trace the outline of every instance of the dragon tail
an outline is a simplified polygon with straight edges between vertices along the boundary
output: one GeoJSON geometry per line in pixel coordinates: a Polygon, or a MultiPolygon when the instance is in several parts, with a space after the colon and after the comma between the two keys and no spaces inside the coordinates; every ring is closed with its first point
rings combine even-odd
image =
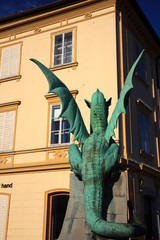
{"type": "Polygon", "coordinates": [[[132,237],[136,237],[141,236],[145,234],[146,230],[145,226],[141,224],[134,224],[122,223],[118,223],[108,222],[95,216],[95,214],[93,218],[91,218],[90,214],[88,215],[90,216],[86,216],[86,220],[88,219],[88,221],[87,222],[92,231],[99,235],[103,237],[112,238],[113,238],[114,235],[114,238],[118,239],[122,239],[132,237]],[[89,219],[87,218],[89,217],[89,219]]]}

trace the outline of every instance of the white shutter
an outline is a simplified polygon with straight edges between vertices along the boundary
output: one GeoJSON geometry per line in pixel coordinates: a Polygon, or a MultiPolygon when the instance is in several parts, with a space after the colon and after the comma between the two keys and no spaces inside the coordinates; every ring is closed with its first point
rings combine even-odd
{"type": "Polygon", "coordinates": [[[5,236],[6,224],[7,224],[6,220],[7,222],[7,218],[8,202],[8,196],[6,195],[0,195],[0,240],[4,240],[5,236]]]}
{"type": "Polygon", "coordinates": [[[3,142],[4,132],[5,120],[6,112],[2,113],[0,113],[0,151],[2,151],[3,147],[3,142]]]}
{"type": "Polygon", "coordinates": [[[0,132],[1,130],[0,137],[0,151],[3,152],[12,151],[13,147],[14,128],[15,118],[15,111],[9,111],[11,112],[0,113],[0,132]]]}
{"type": "Polygon", "coordinates": [[[15,46],[8,47],[3,49],[2,52],[1,68],[1,72],[0,77],[2,79],[10,77],[13,77],[18,75],[19,65],[20,48],[20,45],[13,45],[15,46]]]}
{"type": "Polygon", "coordinates": [[[0,74],[1,79],[6,78],[9,76],[9,70],[10,54],[10,47],[6,48],[5,47],[2,51],[1,67],[1,76],[0,74]]]}
{"type": "Polygon", "coordinates": [[[9,73],[9,77],[13,77],[18,75],[19,65],[19,61],[20,49],[20,45],[16,45],[11,47],[10,56],[10,64],[9,73]]]}

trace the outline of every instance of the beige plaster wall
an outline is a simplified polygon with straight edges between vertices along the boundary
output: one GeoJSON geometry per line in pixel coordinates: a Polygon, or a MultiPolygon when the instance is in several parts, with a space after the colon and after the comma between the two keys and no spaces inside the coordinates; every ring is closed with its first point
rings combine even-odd
{"type": "Polygon", "coordinates": [[[7,240],[38,240],[42,239],[44,228],[44,222],[46,217],[45,212],[47,204],[45,201],[45,192],[53,190],[53,192],[59,189],[69,189],[69,177],[70,171],[58,171],[56,172],[51,172],[31,173],[12,175],[7,175],[1,176],[0,180],[0,184],[8,184],[13,183],[13,188],[0,188],[0,193],[6,193],[11,194],[10,204],[9,209],[9,216],[8,227],[7,240]]]}
{"type": "MultiPolygon", "coordinates": [[[[9,34],[16,33],[16,41],[13,37],[11,42],[4,38],[5,44],[0,39],[0,47],[9,45],[9,44],[22,42],[21,68],[20,71],[21,79],[18,81],[15,80],[1,83],[0,88],[0,103],[5,103],[15,101],[22,101],[18,108],[15,141],[15,151],[20,151],[34,149],[28,153],[24,152],[15,153],[12,166],[18,167],[31,166],[41,164],[52,164],[56,161],[59,161],[58,156],[59,151],[54,153],[57,159],[52,160],[53,156],[46,158],[46,152],[42,149],[47,147],[48,102],[45,97],[48,91],[48,85],[47,81],[42,73],[35,64],[28,60],[35,57],[49,68],[51,55],[51,35],[59,31],[63,31],[75,27],[77,28],[77,34],[76,38],[77,42],[76,53],[78,65],[76,68],[68,68],[55,71],[55,74],[68,86],[69,90],[78,90],[79,92],[76,98],[77,103],[81,111],[88,130],[90,122],[89,110],[85,104],[84,99],[91,100],[91,96],[98,89],[103,92],[107,101],[112,95],[112,105],[109,110],[111,114],[117,101],[117,69],[115,16],[114,7],[104,8],[101,3],[98,10],[94,10],[98,7],[92,7],[91,18],[86,19],[85,14],[90,10],[89,7],[83,11],[79,9],[62,16],[55,16],[39,21],[33,22],[15,29],[15,33],[12,28],[9,34]],[[68,24],[57,22],[62,18],[68,18],[68,24]],[[38,34],[33,31],[38,25],[41,30],[38,34]],[[43,148],[38,152],[33,150],[43,148]]],[[[0,182],[6,184],[13,183],[13,188],[4,189],[0,187],[0,192],[11,194],[11,199],[9,213],[7,240],[38,240],[42,239],[46,216],[44,212],[46,207],[45,202],[45,192],[50,190],[63,189],[69,188],[69,171],[62,171],[52,172],[26,173],[1,175],[0,182]]],[[[68,162],[68,156],[64,155],[62,162],[68,162]]],[[[118,139],[118,131],[116,135],[118,139]]]]}
{"type": "Polygon", "coordinates": [[[15,149],[16,151],[46,147],[47,137],[47,127],[48,105],[47,101],[44,96],[48,91],[48,85],[47,81],[42,73],[35,64],[28,60],[31,58],[36,58],[48,67],[50,67],[51,47],[51,33],[53,34],[59,31],[67,30],[68,28],[77,27],[77,45],[76,52],[78,65],[75,69],[69,68],[61,70],[58,70],[54,73],[67,85],[70,90],[78,89],[79,93],[77,97],[77,102],[88,129],[90,129],[89,124],[89,110],[83,101],[86,97],[89,101],[93,93],[98,88],[103,92],[106,99],[112,96],[112,105],[110,108],[110,113],[112,112],[117,100],[117,81],[116,52],[115,14],[112,7],[108,13],[107,9],[102,12],[103,14],[87,20],[77,22],[79,18],[72,18],[73,23],[69,25],[60,27],[55,30],[46,30],[47,26],[38,34],[34,34],[30,36],[25,34],[20,36],[23,43],[21,61],[21,69],[20,73],[22,77],[19,82],[13,81],[3,83],[0,87],[0,102],[9,102],[17,100],[21,101],[21,104],[18,108],[18,113],[16,130],[15,149]]]}

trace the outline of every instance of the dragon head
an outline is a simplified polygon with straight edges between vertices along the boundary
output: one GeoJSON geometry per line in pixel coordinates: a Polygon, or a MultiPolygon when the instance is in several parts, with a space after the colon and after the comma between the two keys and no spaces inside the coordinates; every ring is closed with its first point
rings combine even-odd
{"type": "Polygon", "coordinates": [[[88,107],[91,109],[90,118],[91,127],[93,132],[98,131],[105,131],[107,126],[108,110],[108,109],[111,104],[111,97],[107,102],[105,99],[103,93],[98,90],[100,89],[97,89],[97,90],[92,96],[91,102],[85,99],[85,101],[88,107]]]}

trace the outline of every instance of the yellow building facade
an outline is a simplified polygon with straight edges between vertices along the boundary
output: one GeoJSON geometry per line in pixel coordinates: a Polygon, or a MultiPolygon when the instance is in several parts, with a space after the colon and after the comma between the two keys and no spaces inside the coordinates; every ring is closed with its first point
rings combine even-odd
{"type": "Polygon", "coordinates": [[[145,48],[146,52],[134,79],[134,89],[131,95],[127,109],[127,115],[121,117],[116,132],[116,141],[121,145],[121,163],[127,167],[128,187],[128,197],[132,202],[139,217],[147,224],[146,220],[150,215],[152,228],[148,231],[148,236],[159,236],[160,175],[159,144],[159,106],[158,59],[160,52],[159,40],[137,5],[125,0],[88,0],[86,1],[60,1],[23,12],[0,20],[0,133],[0,207],[1,211],[0,218],[0,239],[5,240],[41,240],[56,239],[52,229],[52,205],[56,196],[68,196],[69,190],[70,167],[68,157],[69,144],[73,141],[73,136],[68,134],[69,128],[65,120],[56,118],[60,108],[60,100],[55,94],[48,94],[48,83],[41,71],[28,59],[35,58],[41,62],[52,71],[66,84],[78,104],[88,131],[90,131],[90,115],[89,110],[85,104],[84,99],[90,100],[93,93],[98,88],[108,100],[112,96],[109,118],[115,107],[120,91],[123,87],[125,78],[141,49],[145,48]]]}

